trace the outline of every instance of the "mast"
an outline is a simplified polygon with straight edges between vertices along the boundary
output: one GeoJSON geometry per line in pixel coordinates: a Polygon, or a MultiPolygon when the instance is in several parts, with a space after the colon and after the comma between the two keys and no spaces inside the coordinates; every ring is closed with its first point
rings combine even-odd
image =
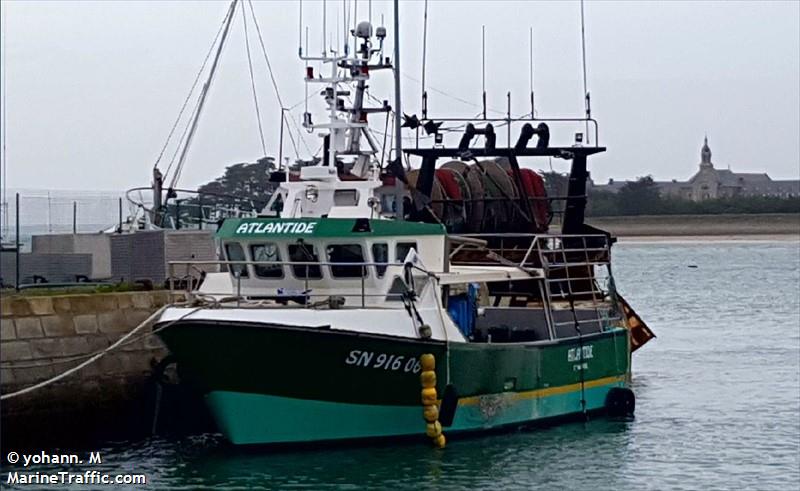
{"type": "Polygon", "coordinates": [[[196,110],[193,116],[193,120],[190,127],[174,173],[170,183],[170,188],[176,187],[177,181],[180,176],[189,149],[196,130],[205,101],[210,89],[222,51],[224,47],[235,12],[237,0],[232,0],[229,8],[228,15],[224,29],[206,81],[201,90],[196,110]]]}
{"type": "MultiPolygon", "coordinates": [[[[395,144],[398,169],[402,168],[402,121],[401,98],[400,67],[400,44],[399,21],[399,0],[394,0],[394,77],[395,99],[395,144]]],[[[395,182],[396,219],[403,220],[404,216],[403,203],[403,191],[401,181],[396,177],[395,182]]]]}

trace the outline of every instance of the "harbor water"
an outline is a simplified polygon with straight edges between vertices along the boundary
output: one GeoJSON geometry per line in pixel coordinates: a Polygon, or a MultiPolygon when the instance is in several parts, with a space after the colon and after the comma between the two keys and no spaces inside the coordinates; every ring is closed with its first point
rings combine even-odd
{"type": "MultiPolygon", "coordinates": [[[[362,447],[310,449],[300,451],[244,450],[231,447],[216,435],[201,435],[177,439],[155,438],[140,441],[105,443],[89,449],[58,449],[59,454],[71,451],[100,451],[104,461],[90,469],[114,474],[132,472],[148,475],[147,489],[487,489],[590,489],[602,490],[677,489],[798,489],[800,485],[800,242],[795,240],[747,240],[622,242],[615,247],[614,271],[619,289],[659,337],[634,354],[634,390],[637,396],[636,415],[632,421],[593,420],[552,427],[451,441],[445,450],[431,449],[426,441],[362,447]]],[[[67,467],[10,467],[4,459],[1,487],[5,489],[9,470],[57,472],[67,467]]],[[[80,472],[91,468],[76,466],[69,469],[80,472]]]]}

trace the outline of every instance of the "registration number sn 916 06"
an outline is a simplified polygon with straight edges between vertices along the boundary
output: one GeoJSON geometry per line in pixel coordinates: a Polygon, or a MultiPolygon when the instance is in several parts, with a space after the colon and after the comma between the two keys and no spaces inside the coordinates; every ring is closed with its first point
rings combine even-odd
{"type": "Polygon", "coordinates": [[[418,373],[421,369],[419,358],[408,356],[357,350],[351,350],[345,360],[345,364],[360,367],[379,369],[394,371],[401,371],[409,373],[418,373]]]}

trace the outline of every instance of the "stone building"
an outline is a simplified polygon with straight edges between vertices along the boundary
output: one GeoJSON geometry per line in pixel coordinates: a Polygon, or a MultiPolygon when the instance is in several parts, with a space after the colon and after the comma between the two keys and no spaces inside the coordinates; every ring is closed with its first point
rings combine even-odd
{"type": "MultiPolygon", "coordinates": [[[[800,180],[773,180],[765,173],[740,173],[734,172],[729,169],[717,169],[712,162],[712,153],[706,136],[701,151],[701,159],[698,172],[686,181],[655,181],[661,194],[696,201],[711,199],[740,196],[744,197],[754,196],[795,197],[800,195],[800,180]]],[[[596,184],[590,181],[589,186],[592,189],[617,193],[628,181],[615,181],[611,178],[607,184],[596,184]]]]}

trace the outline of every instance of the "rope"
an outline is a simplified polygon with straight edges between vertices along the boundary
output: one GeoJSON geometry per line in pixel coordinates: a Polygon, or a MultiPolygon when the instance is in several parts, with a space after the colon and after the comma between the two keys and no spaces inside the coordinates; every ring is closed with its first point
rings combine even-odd
{"type": "MultiPolygon", "coordinates": [[[[274,74],[265,46],[260,28],[256,18],[251,0],[248,0],[248,4],[258,37],[262,51],[268,70],[272,84],[276,94],[276,98],[283,112],[284,105],[282,101],[274,74]]],[[[291,132],[288,132],[292,145],[296,155],[299,159],[299,154],[297,149],[297,145],[291,132]]]]}
{"type": "MultiPolygon", "coordinates": [[[[64,372],[49,379],[12,393],[0,395],[0,400],[6,400],[20,396],[48,386],[80,370],[93,363],[111,351],[124,344],[126,340],[132,336],[141,329],[149,324],[154,320],[159,317],[168,306],[163,306],[119,340],[82,363],[64,372]]],[[[154,334],[168,327],[194,313],[202,307],[196,307],[189,312],[159,328],[153,331],[148,335],[154,334]]]]}
{"type": "MultiPolygon", "coordinates": [[[[584,96],[584,100],[587,118],[590,116],[590,110],[588,104],[587,72],[586,61],[585,23],[584,20],[584,1],[581,0],[580,5],[581,34],[582,54],[582,64],[584,96]]],[[[589,144],[589,123],[587,119],[586,124],[586,143],[589,144]]]]}
{"type": "MultiPolygon", "coordinates": [[[[482,108],[482,106],[474,103],[462,98],[455,96],[444,91],[431,86],[427,86],[427,89],[431,91],[439,94],[472,107],[477,108],[482,108]]],[[[406,78],[419,84],[421,84],[421,81],[412,76],[402,72],[402,76],[406,78]]],[[[492,107],[487,107],[487,110],[498,114],[505,115],[506,112],[491,108],[492,107]]]]}
{"type": "MultiPolygon", "coordinates": [[[[584,361],[583,348],[584,348],[582,332],[580,328],[580,323],[577,317],[574,304],[574,299],[572,295],[571,286],[569,286],[570,292],[569,303],[574,322],[575,328],[578,334],[579,348],[579,354],[578,358],[580,379],[581,397],[580,403],[583,414],[585,418],[587,414],[587,407],[585,395],[585,378],[584,361]]],[[[567,279],[568,283],[566,284],[570,285],[569,280],[567,279]]]]}
{"type": "MultiPolygon", "coordinates": [[[[182,132],[172,156],[170,162],[164,175],[165,179],[178,156],[191,126],[192,118],[190,118],[186,123],[183,132],[182,132]]],[[[199,97],[192,109],[192,115],[195,114],[200,103],[199,97]]]]}
{"type": "Polygon", "coordinates": [[[200,118],[201,113],[207,96],[214,78],[219,60],[226,41],[235,12],[237,1],[233,0],[226,15],[225,24],[212,64],[210,68],[208,77],[200,93],[198,103],[182,150],[176,167],[174,175],[170,182],[169,188],[175,188],[182,172],[184,163],[200,118]]]}
{"type": "MultiPolygon", "coordinates": [[[[298,133],[298,136],[306,149],[311,154],[311,150],[306,140],[300,127],[294,117],[290,117],[292,118],[287,118],[287,121],[291,121],[295,128],[298,133]]],[[[291,135],[290,133],[290,137],[291,139],[291,135]]]]}
{"type": "Polygon", "coordinates": [[[260,139],[263,153],[266,157],[267,152],[264,138],[264,134],[258,101],[256,86],[253,69],[247,24],[246,13],[245,9],[241,9],[242,15],[244,34],[249,71],[250,78],[255,110],[256,113],[260,139]]]}
{"type": "MultiPolygon", "coordinates": [[[[9,369],[27,369],[36,368],[66,364],[90,358],[105,351],[105,348],[88,354],[78,355],[52,360],[46,357],[33,359],[31,363],[23,363],[11,361],[0,363],[0,368],[9,369]],[[50,360],[45,362],[42,360],[50,360]]],[[[162,327],[155,330],[132,338],[117,346],[122,347],[129,345],[146,338],[164,329],[162,327]]]]}
{"type": "MultiPolygon", "coordinates": [[[[154,165],[156,169],[181,119],[189,101],[205,68],[213,50],[225,25],[225,18],[223,20],[212,43],[196,76],[188,94],[170,131],[166,141],[160,152],[158,157],[154,165]]],[[[174,160],[174,156],[165,173],[165,177],[168,174],[174,160]]]]}

